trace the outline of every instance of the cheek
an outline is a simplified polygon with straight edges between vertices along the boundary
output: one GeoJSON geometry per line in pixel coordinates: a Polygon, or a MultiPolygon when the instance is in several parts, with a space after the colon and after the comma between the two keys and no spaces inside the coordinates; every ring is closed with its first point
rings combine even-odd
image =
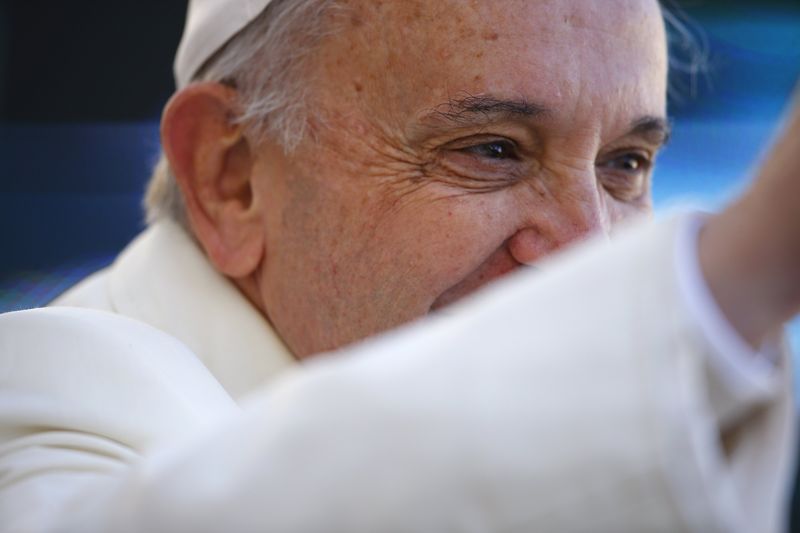
{"type": "Polygon", "coordinates": [[[360,309],[377,316],[401,315],[399,321],[424,314],[439,295],[473,271],[503,244],[513,223],[509,218],[514,211],[513,190],[478,194],[436,183],[403,178],[406,174],[378,175],[376,168],[341,168],[341,159],[337,158],[324,169],[305,169],[286,182],[284,204],[280,216],[273,215],[274,234],[278,247],[272,249],[279,257],[282,273],[296,281],[294,295],[314,291],[322,306],[337,306],[327,314],[344,316],[343,308],[360,309]]]}
{"type": "Polygon", "coordinates": [[[610,223],[614,226],[639,217],[648,217],[652,215],[652,200],[648,192],[643,198],[635,202],[622,202],[613,198],[608,195],[606,203],[610,223]]]}
{"type": "Polygon", "coordinates": [[[501,192],[441,197],[437,200],[409,207],[398,220],[392,222],[396,234],[387,240],[394,246],[400,242],[401,254],[407,262],[406,267],[415,272],[418,282],[425,287],[426,298],[433,299],[475,270],[505,242],[514,223],[510,218],[512,207],[508,192],[501,192]]]}

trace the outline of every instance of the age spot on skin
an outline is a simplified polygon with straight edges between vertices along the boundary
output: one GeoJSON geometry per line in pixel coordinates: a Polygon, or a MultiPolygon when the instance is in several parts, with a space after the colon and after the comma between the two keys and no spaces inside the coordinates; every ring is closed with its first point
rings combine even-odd
{"type": "Polygon", "coordinates": [[[350,18],[350,22],[352,27],[360,27],[364,25],[364,21],[362,17],[357,14],[353,14],[350,18]]]}

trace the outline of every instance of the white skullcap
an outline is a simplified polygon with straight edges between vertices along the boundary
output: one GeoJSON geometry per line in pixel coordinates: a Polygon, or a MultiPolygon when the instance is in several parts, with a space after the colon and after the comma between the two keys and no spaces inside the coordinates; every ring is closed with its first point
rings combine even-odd
{"type": "Polygon", "coordinates": [[[182,88],[188,85],[197,72],[204,64],[209,59],[232,38],[263,12],[271,0],[190,0],[184,33],[175,58],[174,71],[177,88],[182,88]]]}

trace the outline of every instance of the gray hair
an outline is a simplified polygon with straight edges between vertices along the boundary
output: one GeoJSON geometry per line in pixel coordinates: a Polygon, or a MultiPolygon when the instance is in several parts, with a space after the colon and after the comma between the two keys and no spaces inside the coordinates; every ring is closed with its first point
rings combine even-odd
{"type": "Polygon", "coordinates": [[[707,35],[697,22],[692,19],[681,6],[678,0],[659,0],[666,28],[669,50],[669,96],[672,102],[680,104],[688,100],[696,98],[699,92],[698,85],[701,79],[710,86],[709,73],[711,69],[711,62],[710,45],[707,35]]]}
{"type": "MultiPolygon", "coordinates": [[[[306,104],[307,84],[302,74],[306,59],[319,41],[334,29],[326,24],[326,15],[337,0],[273,0],[264,11],[204,64],[192,80],[224,83],[237,89],[241,113],[235,119],[253,138],[273,137],[289,152],[304,138],[308,115],[306,104]]],[[[148,224],[166,218],[174,220],[189,230],[183,197],[167,158],[162,151],[152,173],[145,196],[144,205],[148,224]]]]}

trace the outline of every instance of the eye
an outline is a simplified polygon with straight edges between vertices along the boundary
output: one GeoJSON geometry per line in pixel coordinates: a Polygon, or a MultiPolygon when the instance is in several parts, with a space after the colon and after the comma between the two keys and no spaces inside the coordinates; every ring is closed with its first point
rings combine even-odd
{"type": "Polygon", "coordinates": [[[516,147],[513,142],[506,140],[497,140],[466,147],[459,150],[462,152],[489,159],[500,160],[517,160],[518,156],[516,147]]]}
{"type": "Polygon", "coordinates": [[[439,148],[436,161],[437,176],[444,181],[470,191],[491,192],[511,186],[519,182],[522,177],[531,174],[535,159],[529,156],[524,144],[521,145],[511,138],[496,134],[480,133],[452,141],[439,148]]]}
{"type": "Polygon", "coordinates": [[[640,154],[632,153],[627,153],[613,158],[606,163],[604,167],[632,173],[639,172],[645,172],[649,170],[652,164],[651,162],[647,157],[640,154]]]}
{"type": "Polygon", "coordinates": [[[605,160],[598,163],[598,178],[606,190],[615,198],[621,201],[631,202],[640,199],[646,193],[648,176],[653,164],[651,157],[647,153],[633,152],[625,152],[611,155],[605,160]]]}

